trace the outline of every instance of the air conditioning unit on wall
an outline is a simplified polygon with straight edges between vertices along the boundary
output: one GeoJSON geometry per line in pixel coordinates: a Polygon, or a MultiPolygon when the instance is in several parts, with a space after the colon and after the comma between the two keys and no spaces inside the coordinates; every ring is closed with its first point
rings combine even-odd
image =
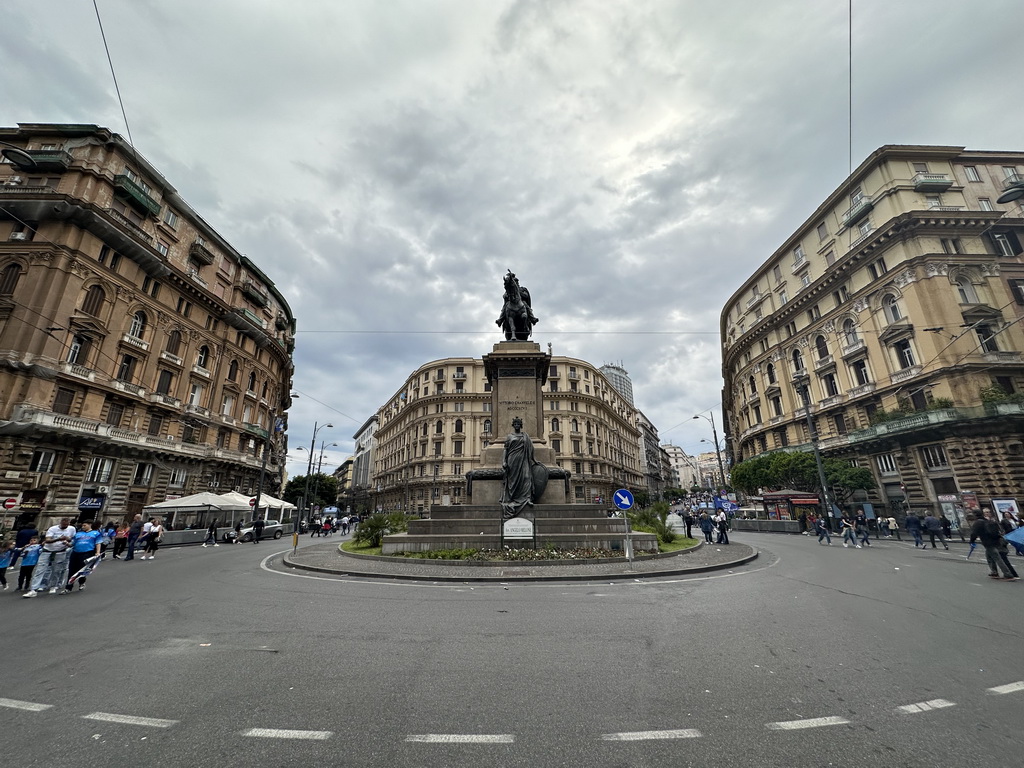
{"type": "Polygon", "coordinates": [[[9,237],[9,241],[27,241],[28,237],[27,232],[12,232],[9,237]]]}
{"type": "Polygon", "coordinates": [[[97,493],[105,495],[109,494],[110,488],[109,486],[97,486],[97,493]]]}

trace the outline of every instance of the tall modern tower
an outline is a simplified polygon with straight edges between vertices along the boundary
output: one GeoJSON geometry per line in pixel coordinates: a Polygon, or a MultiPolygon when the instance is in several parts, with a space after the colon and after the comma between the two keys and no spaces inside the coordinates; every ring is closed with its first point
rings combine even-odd
{"type": "Polygon", "coordinates": [[[610,364],[605,364],[600,369],[601,373],[607,378],[609,382],[615,389],[631,406],[635,406],[633,395],[632,383],[628,373],[622,365],[610,364]]]}

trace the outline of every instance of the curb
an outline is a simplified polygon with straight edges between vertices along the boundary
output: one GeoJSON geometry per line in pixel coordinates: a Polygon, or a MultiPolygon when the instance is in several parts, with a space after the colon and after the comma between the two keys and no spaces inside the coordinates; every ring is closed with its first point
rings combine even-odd
{"type": "MultiPolygon", "coordinates": [[[[332,568],[294,562],[287,552],[283,555],[282,562],[285,567],[314,572],[357,577],[373,580],[395,580],[463,583],[470,582],[488,583],[554,581],[590,581],[629,578],[636,580],[678,575],[695,574],[727,569],[753,562],[759,555],[758,549],[752,547],[752,554],[720,564],[670,568],[641,572],[626,570],[603,574],[511,574],[470,576],[445,574],[441,568],[446,567],[433,565],[439,569],[437,573],[386,573],[363,571],[358,568],[332,568]]],[[[491,565],[493,569],[508,568],[520,569],[531,566],[529,562],[510,561],[503,565],[491,565]]],[[[432,567],[431,561],[422,561],[426,568],[432,567]]],[[[553,567],[540,565],[540,568],[553,567]]],[[[344,555],[349,558],[354,556],[344,555]]]]}

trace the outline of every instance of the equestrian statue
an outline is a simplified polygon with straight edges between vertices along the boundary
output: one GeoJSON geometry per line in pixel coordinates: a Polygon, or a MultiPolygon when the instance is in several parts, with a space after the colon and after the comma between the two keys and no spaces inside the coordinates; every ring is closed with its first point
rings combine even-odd
{"type": "Polygon", "coordinates": [[[502,328],[506,340],[527,341],[532,333],[533,327],[539,320],[533,313],[530,294],[527,288],[520,286],[519,282],[514,273],[510,269],[504,277],[504,302],[501,314],[495,324],[502,328]]]}

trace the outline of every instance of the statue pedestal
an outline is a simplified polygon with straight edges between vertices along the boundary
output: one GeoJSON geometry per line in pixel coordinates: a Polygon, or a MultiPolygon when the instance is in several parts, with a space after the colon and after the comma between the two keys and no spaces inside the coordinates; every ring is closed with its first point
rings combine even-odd
{"type": "MultiPolygon", "coordinates": [[[[492,389],[492,426],[495,434],[505,434],[511,430],[512,418],[519,417],[523,422],[523,431],[536,440],[542,440],[544,435],[542,389],[547,377],[550,366],[551,355],[541,351],[540,345],[534,342],[506,341],[494,345],[491,353],[483,356],[484,369],[492,389]]],[[[547,462],[538,455],[537,461],[547,462]]],[[[501,467],[499,454],[497,466],[501,467]]]]}

